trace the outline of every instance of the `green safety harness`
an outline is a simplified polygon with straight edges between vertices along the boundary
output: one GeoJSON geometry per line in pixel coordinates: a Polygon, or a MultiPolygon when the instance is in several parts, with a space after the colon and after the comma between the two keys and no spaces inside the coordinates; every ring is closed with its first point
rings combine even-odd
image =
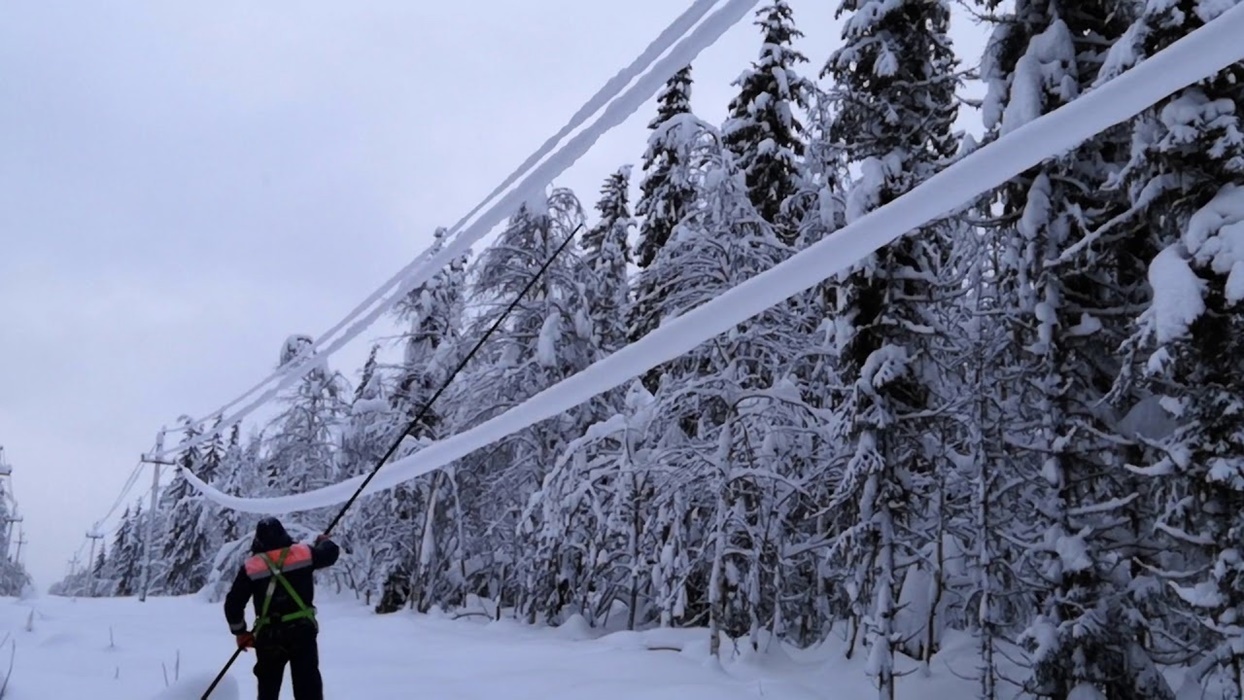
{"type": "Polygon", "coordinates": [[[290,547],[282,548],[279,558],[275,563],[268,557],[267,553],[260,554],[272,575],[261,608],[260,615],[255,624],[252,634],[257,634],[264,626],[275,622],[286,623],[301,619],[310,619],[315,622],[314,608],[306,605],[290,583],[282,574],[282,568],[287,557],[290,552],[290,547]],[[298,611],[283,615],[274,620],[269,618],[269,608],[278,582],[282,586],[298,607],[298,611]]]}

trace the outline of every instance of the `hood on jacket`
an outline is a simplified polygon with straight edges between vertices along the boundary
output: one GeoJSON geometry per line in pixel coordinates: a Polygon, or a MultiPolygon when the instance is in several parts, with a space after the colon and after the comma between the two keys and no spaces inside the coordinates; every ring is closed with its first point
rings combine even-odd
{"type": "Polygon", "coordinates": [[[251,547],[251,551],[256,554],[292,546],[294,542],[280,521],[274,517],[268,517],[259,521],[251,547]]]}

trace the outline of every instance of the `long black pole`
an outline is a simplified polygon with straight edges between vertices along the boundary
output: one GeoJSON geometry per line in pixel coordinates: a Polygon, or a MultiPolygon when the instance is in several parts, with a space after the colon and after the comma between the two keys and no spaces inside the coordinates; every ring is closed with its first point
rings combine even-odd
{"type": "MultiPolygon", "coordinates": [[[[350,498],[343,506],[324,531],[324,535],[329,535],[382,467],[397,451],[405,437],[418,426],[436,401],[449,387],[456,377],[472,359],[501,324],[542,277],[555,260],[575,237],[584,224],[579,224],[558,246],[551,256],[547,258],[521,291],[512,301],[441,384],[437,390],[424,404],[395,440],[350,498]]],[[[229,660],[202,697],[202,700],[207,700],[241,652],[240,647],[229,660]]]]}
{"type": "Polygon", "coordinates": [[[211,694],[221,681],[229,669],[236,660],[243,650],[243,648],[239,646],[234,652],[228,661],[217,675],[209,687],[201,697],[202,700],[207,700],[211,694]]]}

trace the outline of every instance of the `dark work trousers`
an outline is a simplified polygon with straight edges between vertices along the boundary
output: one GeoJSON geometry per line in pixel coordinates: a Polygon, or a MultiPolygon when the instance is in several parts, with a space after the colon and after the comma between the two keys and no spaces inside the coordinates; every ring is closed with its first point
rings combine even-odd
{"type": "Polygon", "coordinates": [[[289,666],[295,700],[323,700],[322,680],[318,666],[317,630],[314,624],[300,622],[286,625],[277,624],[263,630],[255,642],[256,660],[254,671],[258,681],[258,700],[278,700],[286,665],[289,666]]]}

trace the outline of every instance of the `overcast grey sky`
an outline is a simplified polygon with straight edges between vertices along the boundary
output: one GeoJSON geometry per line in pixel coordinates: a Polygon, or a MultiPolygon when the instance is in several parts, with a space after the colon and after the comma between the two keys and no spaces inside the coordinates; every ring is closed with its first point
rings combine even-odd
{"type": "MultiPolygon", "coordinates": [[[[0,11],[0,441],[15,469],[13,487],[26,517],[26,562],[42,590],[61,576],[92,522],[104,514],[159,426],[212,410],[272,371],[285,336],[297,332],[319,335],[426,245],[435,226],[456,222],[686,6],[685,0],[497,0],[330,2],[320,0],[194,3],[9,0],[0,11]]],[[[758,29],[741,23],[696,63],[693,101],[700,116],[718,121],[735,90],[729,84],[758,53],[758,29]]],[[[638,162],[652,110],[649,106],[607,137],[562,180],[590,207],[602,178],[621,163],[638,162]]],[[[810,75],[815,75],[838,42],[832,0],[792,0],[810,75]]],[[[982,31],[960,14],[954,33],[965,59],[974,63],[983,45],[982,31]]],[[[353,378],[367,344],[358,344],[333,363],[353,378]]]]}

